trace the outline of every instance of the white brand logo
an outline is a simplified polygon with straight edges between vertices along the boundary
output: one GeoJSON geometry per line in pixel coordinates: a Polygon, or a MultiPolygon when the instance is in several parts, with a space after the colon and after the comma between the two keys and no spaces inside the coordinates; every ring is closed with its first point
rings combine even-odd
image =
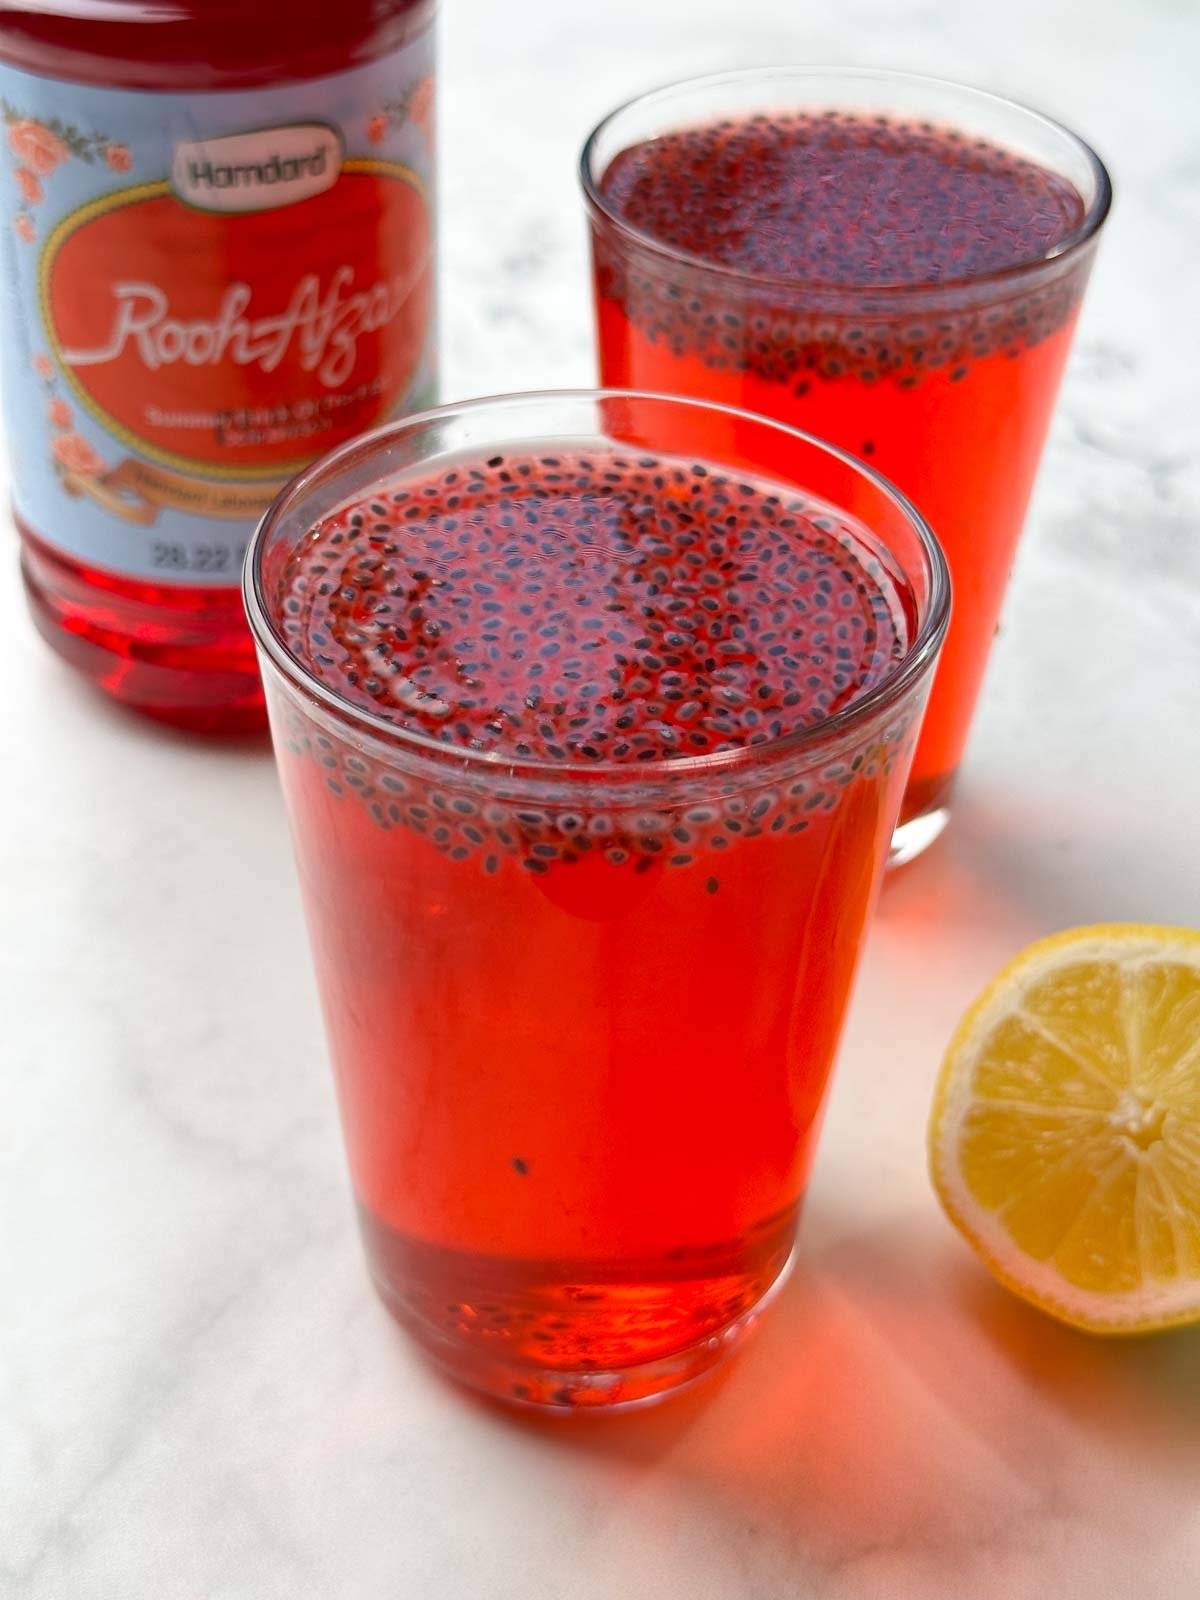
{"type": "Polygon", "coordinates": [[[177,195],[188,204],[209,211],[241,213],[283,207],[325,192],[337,182],[343,157],[341,138],[332,128],[314,122],[178,144],[175,148],[171,183],[177,195]]]}

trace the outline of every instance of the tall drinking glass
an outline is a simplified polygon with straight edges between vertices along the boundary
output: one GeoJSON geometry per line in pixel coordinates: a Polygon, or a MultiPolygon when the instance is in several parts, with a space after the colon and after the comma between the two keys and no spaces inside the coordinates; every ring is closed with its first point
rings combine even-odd
{"type": "Polygon", "coordinates": [[[479,400],[409,418],[330,454],[292,483],[267,514],[250,549],[244,583],[295,846],[366,1254],[382,1299],[425,1349],[464,1381],[512,1401],[567,1406],[635,1402],[684,1383],[718,1362],[752,1321],[789,1259],[841,1022],[949,610],[945,563],[921,516],[873,470],[791,429],[723,407],[649,395],[579,392],[479,400]]]}
{"type": "Polygon", "coordinates": [[[598,125],[582,153],[582,180],[591,223],[601,383],[690,395],[743,407],[810,431],[880,468],[919,506],[945,549],[955,585],[955,612],[905,797],[895,859],[908,859],[942,829],[1071,336],[1112,191],[1100,159],[1073,134],[1031,110],[965,87],[890,72],[771,69],[726,74],[679,84],[633,100],[598,125]]]}

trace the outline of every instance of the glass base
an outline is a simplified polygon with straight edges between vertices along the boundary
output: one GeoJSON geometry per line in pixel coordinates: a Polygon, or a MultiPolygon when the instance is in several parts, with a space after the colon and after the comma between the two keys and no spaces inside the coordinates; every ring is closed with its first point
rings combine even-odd
{"type": "Polygon", "coordinates": [[[950,819],[950,801],[956,773],[908,784],[901,810],[901,818],[894,832],[886,865],[889,870],[905,865],[923,854],[943,833],[950,819]]]}
{"type": "MultiPolygon", "coordinates": [[[[470,1300],[459,1289],[449,1318],[431,1315],[433,1298],[443,1302],[449,1284],[443,1267],[434,1282],[426,1262],[394,1233],[389,1244],[367,1214],[360,1214],[374,1284],[390,1314],[427,1355],[452,1378],[503,1403],[539,1410],[621,1409],[649,1404],[698,1380],[722,1364],[746,1338],[787,1277],[794,1257],[795,1207],[776,1221],[775,1245],[754,1270],[723,1282],[695,1277],[695,1265],[684,1265],[675,1282],[560,1284],[534,1301],[520,1284],[507,1300],[496,1282],[479,1281],[470,1300]],[[575,1306],[581,1319],[573,1324],[569,1307],[575,1306]],[[405,1272],[395,1272],[403,1251],[405,1272]]],[[[511,1280],[512,1263],[500,1263],[504,1278],[511,1280]]]]}
{"type": "Polygon", "coordinates": [[[887,869],[891,870],[913,861],[927,850],[942,834],[950,820],[950,809],[946,804],[911,818],[899,824],[893,834],[887,862],[887,869]]]}
{"type": "Polygon", "coordinates": [[[467,1386],[508,1405],[545,1414],[598,1409],[606,1414],[644,1408],[665,1400],[713,1374],[741,1347],[782,1289],[793,1268],[797,1252],[793,1248],[773,1282],[752,1306],[711,1334],[678,1352],[616,1371],[514,1368],[500,1361],[483,1358],[478,1351],[450,1340],[431,1337],[429,1328],[415,1328],[392,1301],[383,1285],[375,1285],[390,1313],[443,1372],[467,1386]]]}

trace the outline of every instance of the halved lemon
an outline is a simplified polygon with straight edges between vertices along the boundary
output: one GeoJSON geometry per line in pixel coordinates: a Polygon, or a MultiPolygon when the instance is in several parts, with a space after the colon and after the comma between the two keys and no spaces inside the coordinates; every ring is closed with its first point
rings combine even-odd
{"type": "Polygon", "coordinates": [[[962,1019],[943,1062],[930,1120],[929,1151],[932,1181],[947,1213],[994,1275],[1016,1293],[1068,1324],[1097,1333],[1137,1333],[1200,1320],[1200,931],[1144,925],[1102,925],[1075,929],[1035,943],[1004,968],[962,1019]]]}

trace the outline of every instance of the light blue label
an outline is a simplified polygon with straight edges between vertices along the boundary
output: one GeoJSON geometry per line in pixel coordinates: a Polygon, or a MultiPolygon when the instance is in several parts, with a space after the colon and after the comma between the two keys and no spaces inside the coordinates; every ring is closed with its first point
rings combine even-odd
{"type": "Polygon", "coordinates": [[[16,512],[42,539],[67,555],[115,573],[162,583],[236,585],[249,532],[278,486],[305,462],[361,430],[434,399],[432,34],[426,32],[396,54],[352,71],[286,87],[180,96],[61,83],[0,64],[0,183],[6,204],[0,223],[3,397],[16,512]]]}

